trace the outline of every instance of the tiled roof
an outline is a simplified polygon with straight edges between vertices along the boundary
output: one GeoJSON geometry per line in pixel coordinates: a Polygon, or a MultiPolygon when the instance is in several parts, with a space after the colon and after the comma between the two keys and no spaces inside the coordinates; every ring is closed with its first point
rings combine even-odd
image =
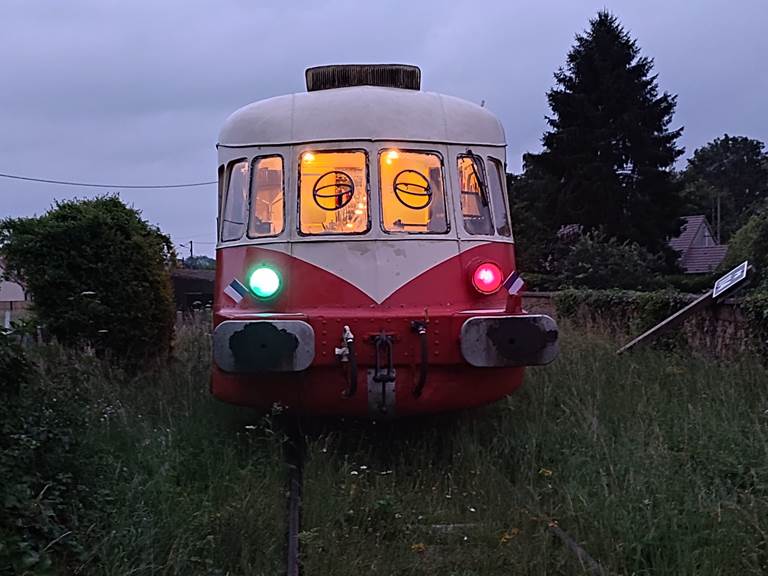
{"type": "Polygon", "coordinates": [[[670,240],[669,245],[675,250],[679,252],[684,252],[689,249],[699,229],[702,225],[706,225],[706,217],[703,215],[692,215],[683,217],[685,221],[681,229],[680,235],[670,240]]]}
{"type": "Polygon", "coordinates": [[[704,273],[714,271],[725,257],[727,252],[727,245],[720,245],[708,247],[690,247],[679,262],[685,273],[704,273]]]}
{"type": "Polygon", "coordinates": [[[213,282],[215,279],[216,270],[198,269],[176,268],[171,271],[171,276],[175,278],[187,278],[205,280],[213,282]]]}

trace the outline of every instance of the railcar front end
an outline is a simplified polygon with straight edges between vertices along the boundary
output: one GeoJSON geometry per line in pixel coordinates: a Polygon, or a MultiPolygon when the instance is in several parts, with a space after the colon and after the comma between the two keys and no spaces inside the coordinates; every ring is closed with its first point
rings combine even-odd
{"type": "Polygon", "coordinates": [[[546,364],[557,355],[557,326],[548,316],[527,314],[522,310],[505,186],[505,140],[499,121],[485,109],[465,101],[419,90],[419,69],[405,66],[336,66],[307,70],[308,92],[273,98],[244,107],[230,117],[221,132],[219,147],[219,237],[214,311],[212,392],[225,401],[267,409],[276,404],[298,412],[331,415],[387,417],[453,410],[490,403],[513,392],[522,382],[524,366],[546,364]]]}

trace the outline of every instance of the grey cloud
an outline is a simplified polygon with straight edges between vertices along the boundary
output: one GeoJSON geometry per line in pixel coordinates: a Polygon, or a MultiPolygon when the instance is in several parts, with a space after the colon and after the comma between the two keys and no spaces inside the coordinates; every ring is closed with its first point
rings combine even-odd
{"type": "MultiPolygon", "coordinates": [[[[674,2],[660,0],[511,2],[364,2],[348,0],[280,2],[166,0],[162,2],[103,0],[38,1],[4,0],[0,10],[0,171],[47,177],[131,183],[164,183],[214,179],[216,170],[215,143],[220,124],[235,108],[257,99],[303,90],[303,71],[308,66],[331,62],[402,61],[422,66],[425,88],[487,103],[505,124],[509,145],[509,168],[518,171],[522,152],[538,149],[547,110],[545,95],[577,32],[585,29],[589,18],[606,5],[620,17],[649,56],[654,57],[661,87],[680,96],[675,125],[686,126],[683,142],[689,151],[726,131],[768,140],[768,123],[764,102],[768,87],[765,60],[768,38],[762,31],[768,16],[765,0],[674,2]]],[[[215,185],[205,189],[121,193],[178,241],[214,239],[215,185]]],[[[94,190],[70,189],[0,180],[0,216],[41,213],[57,198],[93,196],[94,190]]]]}

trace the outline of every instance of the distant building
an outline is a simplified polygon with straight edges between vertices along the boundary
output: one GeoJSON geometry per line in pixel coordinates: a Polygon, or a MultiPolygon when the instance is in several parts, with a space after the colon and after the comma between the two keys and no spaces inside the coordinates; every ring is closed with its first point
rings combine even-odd
{"type": "Polygon", "coordinates": [[[186,311],[195,308],[200,308],[213,305],[213,298],[215,274],[215,270],[203,270],[181,268],[172,270],[171,277],[177,311],[178,310],[186,311]]]}
{"type": "Polygon", "coordinates": [[[684,222],[680,235],[670,240],[669,245],[680,254],[679,261],[680,266],[686,274],[708,273],[714,271],[724,259],[727,251],[727,245],[720,244],[716,241],[711,227],[704,215],[683,216],[684,222]]]}
{"type": "Polygon", "coordinates": [[[0,325],[7,328],[10,324],[10,321],[19,318],[28,307],[29,303],[25,290],[23,286],[17,283],[3,280],[4,270],[0,262],[0,325]]]}

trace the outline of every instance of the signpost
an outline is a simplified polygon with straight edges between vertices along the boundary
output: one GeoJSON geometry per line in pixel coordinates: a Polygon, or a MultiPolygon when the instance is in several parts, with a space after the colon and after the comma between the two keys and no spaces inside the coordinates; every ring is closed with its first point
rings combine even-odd
{"type": "Polygon", "coordinates": [[[716,281],[713,289],[712,296],[715,299],[746,279],[748,268],[748,261],[744,261],[744,262],[716,281]]]}
{"type": "Polygon", "coordinates": [[[616,354],[621,354],[641,343],[649,340],[663,332],[679,325],[696,311],[707,307],[743,286],[746,282],[751,269],[747,260],[716,281],[712,291],[706,293],[685,307],[619,349],[616,354]]]}

